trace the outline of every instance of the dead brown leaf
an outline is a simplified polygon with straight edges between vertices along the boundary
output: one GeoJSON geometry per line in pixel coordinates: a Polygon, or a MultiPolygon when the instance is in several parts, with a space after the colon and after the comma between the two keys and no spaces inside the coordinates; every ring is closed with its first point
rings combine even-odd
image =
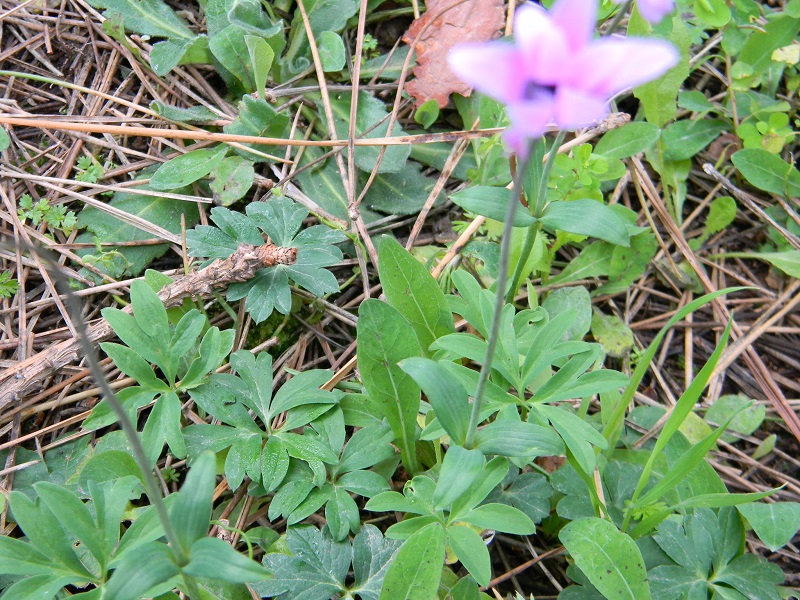
{"type": "Polygon", "coordinates": [[[446,106],[451,93],[458,93],[468,97],[472,88],[450,71],[447,61],[447,55],[451,48],[457,44],[467,42],[486,42],[498,36],[504,24],[503,0],[426,0],[426,13],[414,21],[402,39],[409,45],[416,43],[417,64],[413,71],[415,78],[407,84],[406,90],[414,98],[417,108],[430,99],[436,100],[440,108],[446,106]]]}

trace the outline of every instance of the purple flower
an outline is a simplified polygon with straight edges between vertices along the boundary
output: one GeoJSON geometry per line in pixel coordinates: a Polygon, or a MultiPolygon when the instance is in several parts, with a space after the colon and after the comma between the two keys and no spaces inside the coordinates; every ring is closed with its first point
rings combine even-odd
{"type": "Polygon", "coordinates": [[[505,135],[506,142],[516,153],[524,153],[527,148],[526,140],[541,136],[549,123],[554,123],[562,129],[574,129],[590,125],[603,118],[608,112],[608,101],[616,94],[654,79],[677,63],[678,53],[669,43],[659,40],[613,37],[593,40],[598,0],[558,0],[549,12],[537,5],[525,4],[517,9],[514,25],[514,44],[501,41],[456,46],[449,54],[449,65],[454,72],[477,90],[506,104],[511,124],[505,135]]]}
{"type": "MultiPolygon", "coordinates": [[[[637,6],[640,13],[644,19],[653,24],[659,23],[662,19],[674,9],[674,0],[637,0],[637,6]]],[[[617,4],[621,4],[626,0],[612,0],[617,4]]]]}

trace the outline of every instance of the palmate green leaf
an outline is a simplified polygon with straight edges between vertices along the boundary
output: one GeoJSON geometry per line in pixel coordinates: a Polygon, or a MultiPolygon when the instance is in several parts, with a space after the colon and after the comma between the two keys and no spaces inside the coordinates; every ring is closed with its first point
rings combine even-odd
{"type": "Polygon", "coordinates": [[[162,0],[92,0],[89,2],[94,8],[105,8],[104,17],[109,18],[116,14],[122,18],[126,30],[136,33],[154,37],[175,38],[193,38],[194,34],[183,20],[162,0]]]}
{"type": "Polygon", "coordinates": [[[405,467],[413,473],[418,470],[416,455],[416,420],[420,405],[420,388],[410,376],[397,365],[402,360],[422,354],[419,342],[403,316],[388,304],[375,300],[367,300],[360,305],[357,335],[359,345],[358,368],[368,396],[375,407],[387,420],[395,436],[395,441],[401,450],[405,467]]]}
{"type": "Polygon", "coordinates": [[[173,392],[168,392],[161,395],[156,401],[148,417],[142,432],[142,440],[149,463],[154,466],[162,452],[165,441],[174,455],[179,458],[184,458],[186,454],[186,447],[180,425],[181,417],[181,403],[177,395],[173,392]]]}
{"type": "MultiPolygon", "coordinates": [[[[523,473],[516,476],[509,484],[507,479],[486,498],[488,502],[507,504],[518,509],[528,516],[534,523],[538,523],[550,513],[550,498],[553,494],[553,488],[542,474],[535,473],[523,473]]],[[[516,467],[510,467],[517,471],[516,467]]]]}
{"type": "Polygon", "coordinates": [[[433,598],[439,586],[445,554],[445,531],[439,522],[430,524],[420,529],[405,541],[389,567],[380,595],[380,600],[413,600],[433,598]]]}
{"type": "Polygon", "coordinates": [[[638,600],[649,600],[651,596],[644,564],[641,553],[633,540],[627,535],[619,531],[614,524],[606,520],[592,517],[574,520],[561,530],[559,538],[567,549],[577,565],[595,587],[607,598],[638,600]]]}
{"type": "Polygon", "coordinates": [[[773,552],[790,542],[800,528],[800,503],[792,502],[778,502],[776,503],[755,503],[738,506],[738,510],[748,521],[761,541],[773,552]]]}
{"type": "Polygon", "coordinates": [[[385,539],[373,525],[364,525],[351,544],[347,541],[334,543],[327,529],[319,530],[310,526],[290,527],[286,535],[286,544],[292,555],[276,553],[266,554],[262,563],[275,577],[266,581],[255,583],[251,586],[261,597],[277,597],[283,600],[299,598],[306,600],[327,600],[335,594],[351,594],[365,600],[378,600],[378,592],[385,576],[387,567],[399,543],[385,539]],[[355,581],[351,588],[345,582],[352,562],[355,581]]]}
{"type": "MultiPolygon", "coordinates": [[[[246,93],[239,104],[237,116],[231,123],[223,128],[225,133],[237,135],[245,135],[272,138],[284,138],[291,119],[285,114],[276,112],[265,100],[254,98],[246,93]]],[[[277,147],[264,145],[252,145],[244,144],[262,153],[274,153],[278,151],[277,147]]],[[[258,162],[264,161],[268,159],[255,154],[237,148],[236,152],[249,159],[258,162]]]]}

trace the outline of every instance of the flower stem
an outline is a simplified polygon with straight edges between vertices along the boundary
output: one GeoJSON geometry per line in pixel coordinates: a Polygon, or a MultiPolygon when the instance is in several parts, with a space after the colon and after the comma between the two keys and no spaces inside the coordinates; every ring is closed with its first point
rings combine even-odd
{"type": "Polygon", "coordinates": [[[611,36],[619,25],[623,17],[627,12],[631,5],[634,0],[627,0],[620,8],[609,25],[606,30],[602,35],[605,37],[611,36]]]}
{"type": "Polygon", "coordinates": [[[522,183],[525,174],[530,164],[530,150],[525,158],[520,162],[514,180],[514,187],[512,197],[506,209],[496,287],[496,295],[491,325],[487,342],[486,352],[482,367],[480,371],[471,413],[468,430],[464,445],[468,450],[473,448],[478,426],[480,422],[480,412],[498,340],[502,314],[505,303],[505,289],[508,282],[508,274],[512,232],[514,217],[522,196],[522,183]]]}
{"type": "MultiPolygon", "coordinates": [[[[560,147],[565,137],[566,132],[560,131],[555,139],[542,171],[536,197],[529,200],[529,206],[533,206],[531,212],[535,218],[540,217],[546,203],[547,187],[549,175],[560,147]]],[[[512,279],[512,283],[508,291],[507,302],[512,303],[519,287],[525,266],[530,256],[536,236],[541,226],[538,220],[528,228],[519,260],[515,267],[512,279]]],[[[526,170],[529,165],[525,164],[526,170]]]]}

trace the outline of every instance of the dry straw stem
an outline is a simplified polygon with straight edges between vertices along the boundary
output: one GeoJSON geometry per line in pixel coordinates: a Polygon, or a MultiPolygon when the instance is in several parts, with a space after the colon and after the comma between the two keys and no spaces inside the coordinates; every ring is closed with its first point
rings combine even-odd
{"type": "MultiPolygon", "coordinates": [[[[215,288],[251,279],[259,269],[281,264],[294,264],[298,252],[293,248],[285,248],[269,244],[257,247],[243,244],[227,259],[218,259],[203,269],[179,279],[161,290],[157,295],[167,307],[178,305],[184,297],[208,295],[215,288]]],[[[0,377],[0,409],[36,390],[44,378],[73,361],[79,355],[80,343],[76,337],[51,346],[45,350],[5,370],[0,377]]],[[[104,319],[88,327],[87,336],[92,343],[98,343],[113,336],[113,330],[104,319]]],[[[129,313],[133,310],[129,304],[124,310],[129,313]]]]}
{"type": "MultiPolygon", "coordinates": [[[[635,157],[631,159],[634,179],[640,186],[663,225],[669,233],[673,242],[697,276],[706,293],[717,289],[702,267],[679,227],[670,216],[668,211],[655,186],[640,160],[635,157]]],[[[752,345],[744,347],[743,358],[748,368],[755,378],[759,386],[796,439],[800,442],[800,418],[792,409],[782,391],[773,378],[769,370],[752,345]]],[[[710,304],[718,320],[724,324],[730,320],[731,314],[723,298],[719,298],[710,304]]],[[[734,322],[732,328],[732,337],[735,341],[743,335],[742,329],[734,322]]]]}

